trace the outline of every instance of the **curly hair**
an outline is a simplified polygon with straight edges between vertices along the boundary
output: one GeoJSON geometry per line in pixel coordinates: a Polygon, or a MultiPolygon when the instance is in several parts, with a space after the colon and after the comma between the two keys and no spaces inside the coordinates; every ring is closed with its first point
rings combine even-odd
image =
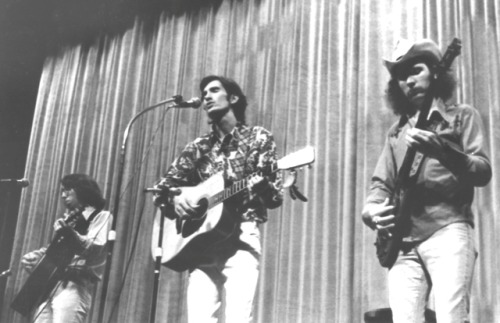
{"type": "MultiPolygon", "coordinates": [[[[205,77],[201,80],[199,88],[202,93],[204,88],[211,82],[216,80],[220,82],[226,91],[229,96],[233,95],[238,97],[238,101],[234,104],[231,105],[236,118],[238,122],[242,124],[246,123],[245,111],[247,106],[247,99],[240,87],[235,81],[229,78],[221,76],[214,75],[210,75],[205,77]]],[[[203,94],[202,97],[203,100],[203,94]]]]}
{"type": "MultiPolygon", "coordinates": [[[[401,115],[413,113],[410,102],[404,94],[399,86],[397,78],[393,72],[386,88],[385,95],[386,100],[389,107],[396,115],[401,115]]],[[[456,88],[457,82],[452,70],[449,69],[439,75],[438,79],[434,80],[432,84],[436,98],[440,98],[445,102],[451,98],[456,88]]],[[[413,63],[422,62],[426,64],[434,74],[437,66],[429,64],[426,60],[421,59],[417,61],[413,61],[413,63]]]]}
{"type": "Polygon", "coordinates": [[[61,180],[61,184],[63,188],[69,190],[70,188],[74,190],[79,201],[83,204],[92,206],[97,209],[102,209],[107,201],[103,198],[101,190],[95,180],[89,176],[85,174],[70,174],[65,176],[61,180]]]}

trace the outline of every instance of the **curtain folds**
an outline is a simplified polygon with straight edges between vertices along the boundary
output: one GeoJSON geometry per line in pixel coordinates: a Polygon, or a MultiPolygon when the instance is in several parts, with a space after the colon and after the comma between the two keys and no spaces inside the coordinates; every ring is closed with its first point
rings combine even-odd
{"type": "MultiPolygon", "coordinates": [[[[218,5],[178,15],[162,14],[152,28],[138,17],[130,28],[119,36],[102,36],[91,44],[69,47],[46,59],[40,83],[25,174],[32,184],[23,191],[12,259],[13,275],[8,281],[0,322],[29,322],[9,309],[9,304],[27,276],[20,268],[19,259],[25,253],[50,242],[53,222],[64,212],[59,197],[59,179],[65,174],[79,172],[94,176],[102,188],[112,213],[117,207],[117,239],[114,247],[105,310],[105,322],[109,322],[148,322],[152,298],[153,268],[151,235],[155,210],[148,195],[141,191],[155,182],[187,142],[209,129],[203,110],[158,108],[144,115],[133,125],[127,145],[122,187],[117,188],[120,150],[126,125],[132,117],[143,109],[176,94],[183,94],[185,99],[199,95],[198,82],[207,74],[222,74],[233,78],[241,85],[249,100],[247,123],[262,126],[272,130],[281,156],[308,145],[316,147],[316,163],[299,172],[299,187],[310,200],[306,203],[292,200],[287,193],[283,206],[270,212],[269,221],[262,228],[263,252],[260,277],[255,306],[255,322],[362,322],[364,311],[388,306],[385,270],[378,265],[373,245],[375,233],[363,226],[360,215],[369,181],[382,147],[387,129],[396,119],[384,105],[383,92],[389,77],[381,58],[388,56],[398,38],[433,38],[445,49],[454,36],[463,42],[462,54],[454,63],[459,85],[456,100],[474,105],[484,119],[494,176],[489,186],[476,190],[475,204],[477,249],[479,254],[474,280],[471,309],[473,322],[500,322],[499,277],[500,258],[496,248],[500,243],[500,179],[496,171],[500,166],[500,129],[494,125],[500,121],[500,0],[414,1],[387,0],[237,1],[224,0],[218,5]],[[113,205],[117,194],[120,198],[119,205],[113,205]]],[[[186,275],[163,268],[157,310],[157,322],[186,322],[186,275]]],[[[100,288],[97,292],[89,322],[96,322],[100,301],[100,288]]]]}

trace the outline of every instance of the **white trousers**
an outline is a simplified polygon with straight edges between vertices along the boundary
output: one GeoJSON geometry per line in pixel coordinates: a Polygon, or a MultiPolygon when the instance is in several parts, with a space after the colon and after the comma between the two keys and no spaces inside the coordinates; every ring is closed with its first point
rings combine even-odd
{"type": "Polygon", "coordinates": [[[60,283],[59,285],[53,295],[53,296],[39,306],[35,314],[35,323],[84,323],[91,306],[92,296],[93,284],[87,281],[84,281],[78,284],[70,281],[65,285],[60,283]]]}
{"type": "Polygon", "coordinates": [[[476,255],[473,238],[473,229],[466,223],[453,223],[439,230],[428,239],[405,253],[401,251],[395,265],[389,270],[389,299],[394,323],[424,323],[424,312],[428,296],[431,288],[433,289],[437,322],[442,323],[462,323],[469,322],[469,308],[471,284],[476,255]]]}
{"type": "Polygon", "coordinates": [[[217,319],[223,315],[226,323],[244,323],[252,321],[252,312],[253,302],[259,274],[259,256],[255,253],[244,250],[238,250],[226,261],[222,261],[209,265],[205,265],[195,269],[190,274],[187,294],[188,320],[189,323],[208,323],[223,322],[217,319]]]}

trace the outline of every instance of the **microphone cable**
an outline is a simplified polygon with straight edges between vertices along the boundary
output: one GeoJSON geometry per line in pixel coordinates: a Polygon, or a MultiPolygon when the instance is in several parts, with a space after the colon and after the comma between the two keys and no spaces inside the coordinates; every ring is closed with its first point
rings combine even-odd
{"type": "MultiPolygon", "coordinates": [[[[132,263],[133,257],[136,250],[140,229],[142,224],[142,220],[145,212],[146,199],[145,196],[142,200],[142,204],[137,223],[138,224],[133,237],[132,242],[131,248],[125,268],[121,283],[118,289],[117,297],[112,306],[109,316],[108,320],[104,320],[104,322],[110,322],[118,306],[119,301],[122,294],[123,290],[130,267],[132,263]]],[[[125,188],[118,198],[121,200],[130,187],[133,181],[145,163],[150,153],[157,136],[160,131],[164,126],[165,119],[168,111],[169,110],[165,110],[162,117],[160,118],[161,122],[160,123],[155,130],[152,135],[140,164],[136,168],[131,177],[127,182],[125,188]]]]}

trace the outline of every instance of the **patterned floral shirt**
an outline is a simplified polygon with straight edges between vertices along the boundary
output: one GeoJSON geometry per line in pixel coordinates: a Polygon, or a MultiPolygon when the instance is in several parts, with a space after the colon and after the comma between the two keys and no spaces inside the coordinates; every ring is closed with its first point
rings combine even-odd
{"type": "Polygon", "coordinates": [[[276,146],[272,134],[267,130],[259,126],[249,127],[245,125],[238,124],[232,131],[223,138],[219,138],[214,130],[209,133],[198,138],[188,144],[169,168],[161,182],[173,187],[194,186],[221,171],[227,184],[240,180],[257,171],[263,171],[269,182],[269,189],[260,198],[247,189],[230,199],[233,204],[239,205],[237,211],[241,221],[255,221],[261,224],[267,220],[267,208],[274,208],[281,205],[283,196],[280,171],[269,174],[264,171],[276,162],[276,146]]]}

